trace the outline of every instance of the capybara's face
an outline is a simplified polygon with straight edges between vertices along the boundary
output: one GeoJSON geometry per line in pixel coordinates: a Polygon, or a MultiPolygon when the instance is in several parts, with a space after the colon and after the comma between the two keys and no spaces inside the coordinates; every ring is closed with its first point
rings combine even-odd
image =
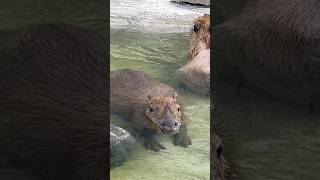
{"type": "Polygon", "coordinates": [[[190,48],[189,52],[192,57],[196,56],[197,53],[202,50],[210,48],[210,16],[208,15],[203,15],[205,16],[201,16],[194,20],[193,30],[192,31],[192,35],[190,43],[190,48]]]}
{"type": "Polygon", "coordinates": [[[203,30],[207,32],[210,32],[210,16],[208,15],[204,15],[202,16],[201,16],[194,20],[194,27],[193,32],[196,33],[200,33],[202,29],[203,32],[203,30]]]}
{"type": "Polygon", "coordinates": [[[166,134],[173,134],[178,133],[181,125],[182,113],[179,104],[177,104],[175,97],[148,97],[149,102],[147,107],[145,111],[146,116],[154,123],[158,126],[161,131],[166,134]]]}

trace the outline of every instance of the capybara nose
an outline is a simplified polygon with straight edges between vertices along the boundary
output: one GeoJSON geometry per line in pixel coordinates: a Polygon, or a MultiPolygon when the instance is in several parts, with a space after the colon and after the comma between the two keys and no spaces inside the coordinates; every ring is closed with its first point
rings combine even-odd
{"type": "Polygon", "coordinates": [[[161,122],[160,127],[161,130],[166,131],[174,131],[178,129],[178,123],[173,121],[174,120],[166,119],[168,120],[163,120],[165,121],[161,122]]]}

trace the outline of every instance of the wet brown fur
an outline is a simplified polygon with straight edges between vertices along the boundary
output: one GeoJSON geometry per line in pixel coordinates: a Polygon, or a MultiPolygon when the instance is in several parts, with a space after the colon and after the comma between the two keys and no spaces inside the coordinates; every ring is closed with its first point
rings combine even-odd
{"type": "Polygon", "coordinates": [[[108,115],[107,90],[108,66],[106,56],[106,38],[100,34],[92,31],[69,25],[56,23],[36,25],[15,31],[0,32],[0,39],[3,43],[0,47],[0,127],[1,137],[0,153],[5,156],[12,167],[38,172],[45,175],[42,179],[79,180],[106,180],[107,162],[107,148],[106,127],[108,115]]]}
{"type": "Polygon", "coordinates": [[[181,68],[177,70],[176,75],[177,79],[184,83],[188,88],[194,91],[199,93],[208,95],[210,91],[210,15],[205,15],[195,19],[194,24],[194,28],[190,42],[189,53],[192,59],[186,65],[181,68]]]}
{"type": "MultiPolygon", "coordinates": [[[[166,106],[169,107],[176,118],[177,123],[181,124],[180,130],[186,131],[186,120],[183,111],[183,105],[181,99],[174,90],[169,86],[156,80],[144,73],[134,70],[125,69],[118,71],[112,72],[110,80],[111,86],[110,98],[111,110],[123,116],[131,122],[135,129],[139,132],[143,131],[145,128],[152,131],[152,133],[161,133],[159,127],[160,123],[160,119],[163,115],[163,110],[166,106]],[[147,116],[146,110],[151,107],[152,107],[156,113],[152,116],[147,116]]],[[[180,132],[175,135],[178,135],[182,132],[180,132]]]]}
{"type": "MultiPolygon", "coordinates": [[[[311,105],[319,102],[320,98],[320,30],[320,2],[317,0],[306,1],[300,0],[261,0],[250,4],[239,16],[227,21],[221,25],[216,27],[215,38],[217,45],[215,52],[224,55],[216,57],[217,68],[224,61],[239,68],[245,76],[246,80],[252,85],[261,89],[271,94],[272,96],[284,98],[288,100],[311,105]]],[[[228,74],[233,74],[230,70],[228,74]]]]}
{"type": "Polygon", "coordinates": [[[188,53],[190,54],[191,58],[195,58],[199,52],[203,50],[210,49],[210,16],[208,15],[204,15],[199,17],[194,20],[194,25],[197,29],[197,31],[192,31],[191,39],[190,41],[190,45],[188,53]]]}

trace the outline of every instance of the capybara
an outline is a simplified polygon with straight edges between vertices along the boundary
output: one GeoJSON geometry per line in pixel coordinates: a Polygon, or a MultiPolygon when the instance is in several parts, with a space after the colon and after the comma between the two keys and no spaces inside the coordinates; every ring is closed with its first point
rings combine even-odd
{"type": "Polygon", "coordinates": [[[31,25],[18,30],[0,32],[0,39],[2,43],[0,47],[0,140],[0,156],[5,157],[9,168],[14,168],[32,172],[43,175],[42,179],[77,180],[105,180],[107,169],[108,142],[107,133],[109,111],[107,90],[108,82],[108,63],[106,51],[107,38],[99,33],[71,25],[60,23],[31,25]]]}
{"type": "Polygon", "coordinates": [[[189,53],[192,59],[186,65],[181,68],[177,70],[175,74],[178,80],[184,84],[187,88],[193,91],[203,94],[208,95],[210,91],[210,15],[205,15],[197,18],[194,22],[194,26],[190,43],[189,53]]]}
{"type": "Polygon", "coordinates": [[[223,129],[221,127],[221,116],[218,115],[221,114],[217,112],[215,108],[215,104],[213,100],[210,103],[211,114],[215,114],[210,117],[211,123],[210,135],[211,145],[211,152],[210,159],[212,163],[210,168],[212,173],[212,176],[214,180],[224,180],[228,176],[230,172],[230,168],[229,163],[225,158],[224,155],[223,146],[222,133],[221,133],[223,129]]]}
{"type": "Polygon", "coordinates": [[[145,139],[144,146],[148,149],[158,151],[166,148],[154,139],[154,134],[164,133],[165,134],[173,135],[175,145],[179,145],[186,147],[192,143],[187,133],[187,128],[181,100],[177,94],[177,92],[169,86],[154,79],[150,76],[140,71],[127,69],[111,72],[110,83],[110,103],[112,111],[121,115],[126,119],[130,121],[137,134],[142,134],[145,139]]]}
{"type": "Polygon", "coordinates": [[[316,0],[305,1],[303,0],[261,0],[249,4],[242,13],[216,27],[213,32],[215,40],[214,50],[216,69],[223,69],[223,64],[231,65],[232,69],[239,69],[238,73],[229,70],[224,72],[229,74],[229,77],[235,77],[244,76],[244,82],[253,88],[261,89],[276,98],[286,99],[295,102],[306,104],[310,107],[314,107],[319,104],[320,96],[320,5],[320,1],[316,0]]]}
{"type": "Polygon", "coordinates": [[[226,160],[222,154],[222,146],[223,142],[220,136],[216,133],[215,133],[211,136],[212,138],[212,154],[211,158],[213,174],[213,179],[218,180],[224,180],[227,176],[230,170],[229,168],[229,164],[226,160]]]}

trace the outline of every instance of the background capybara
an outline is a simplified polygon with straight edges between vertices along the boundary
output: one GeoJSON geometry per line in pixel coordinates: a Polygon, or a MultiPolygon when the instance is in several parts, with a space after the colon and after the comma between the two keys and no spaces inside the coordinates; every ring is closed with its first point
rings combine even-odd
{"type": "Polygon", "coordinates": [[[227,77],[222,74],[228,74],[229,79],[236,78],[240,80],[239,84],[246,83],[253,88],[261,89],[274,97],[286,99],[295,102],[306,104],[312,107],[320,103],[320,35],[320,1],[316,0],[307,1],[299,0],[262,0],[249,4],[247,8],[240,14],[216,27],[214,31],[215,44],[214,45],[215,65],[217,73],[215,77],[227,77]],[[231,67],[227,70],[224,65],[231,67]]]}
{"type": "Polygon", "coordinates": [[[6,158],[7,167],[25,170],[43,175],[42,179],[79,180],[106,180],[108,140],[106,132],[107,126],[107,119],[109,114],[107,101],[108,69],[106,48],[107,38],[101,34],[70,25],[57,23],[36,25],[15,31],[1,32],[0,37],[2,44],[0,48],[0,134],[0,155],[6,158]]]}
{"type": "Polygon", "coordinates": [[[195,19],[194,24],[192,35],[190,42],[190,47],[188,51],[192,59],[184,66],[176,71],[176,75],[177,79],[185,85],[189,89],[199,93],[207,95],[210,91],[210,15],[205,15],[195,19]]]}
{"type": "Polygon", "coordinates": [[[144,145],[147,149],[151,149],[155,151],[166,148],[154,139],[153,134],[162,133],[173,135],[174,133],[174,144],[186,147],[191,144],[191,140],[187,134],[187,130],[185,118],[183,112],[183,107],[180,99],[175,91],[171,87],[156,80],[144,73],[134,70],[125,69],[117,71],[111,72],[110,83],[110,97],[111,109],[115,112],[121,115],[131,122],[138,135],[141,133],[145,139],[144,145]]]}

